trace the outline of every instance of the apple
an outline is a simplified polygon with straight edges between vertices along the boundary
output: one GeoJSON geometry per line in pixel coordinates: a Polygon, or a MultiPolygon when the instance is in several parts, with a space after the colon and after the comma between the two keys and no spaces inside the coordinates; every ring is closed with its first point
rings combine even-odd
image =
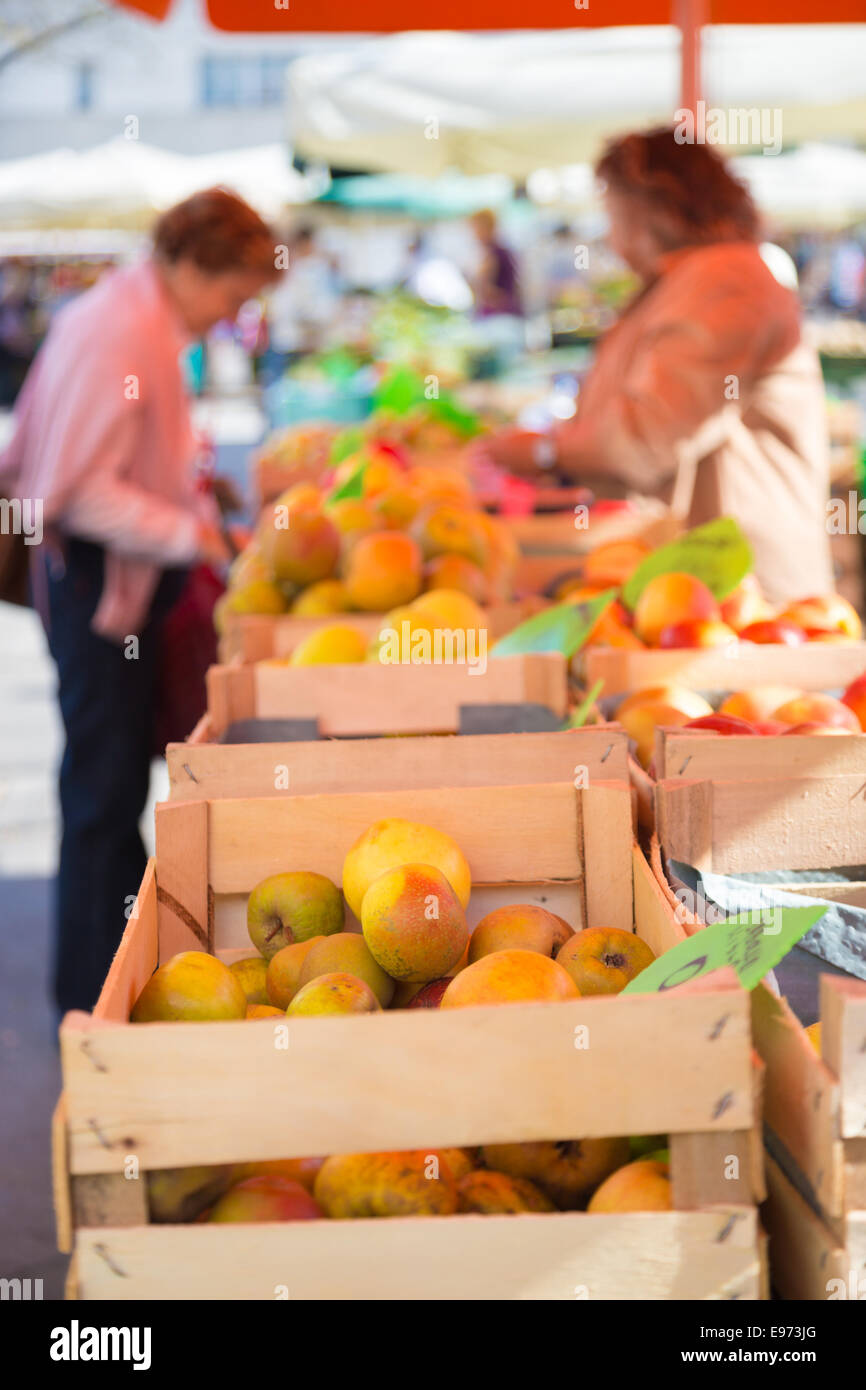
{"type": "Polygon", "coordinates": [[[618,993],[655,960],[655,955],[647,944],[635,933],[616,928],[599,928],[584,928],[576,933],[563,944],[556,957],[557,963],[567,971],[582,996],[618,993]]]}
{"type": "Polygon", "coordinates": [[[732,715],[717,713],[690,720],[684,727],[688,729],[694,729],[717,733],[723,735],[756,735],[756,729],[751,723],[744,719],[732,715]]]}
{"type": "Polygon", "coordinates": [[[726,623],[717,619],[690,619],[665,626],[661,631],[658,638],[658,648],[663,649],[704,648],[715,648],[735,645],[738,640],[736,632],[726,623]]]}
{"type": "Polygon", "coordinates": [[[451,982],[451,978],[447,977],[431,981],[420,988],[413,996],[407,1005],[408,1009],[427,1008],[439,1008],[443,995],[451,982]]]}
{"type": "Polygon", "coordinates": [[[853,711],[849,707],[833,697],[819,693],[807,693],[780,706],[774,713],[773,717],[790,726],[800,726],[807,723],[835,726],[847,731],[857,733],[861,732],[859,721],[853,711]]]}
{"type": "Polygon", "coordinates": [[[828,595],[807,597],[787,606],[780,616],[806,629],[815,629],[840,632],[851,638],[860,638],[862,631],[861,620],[850,602],[837,593],[828,595]]]}
{"type": "Polygon", "coordinates": [[[790,620],[782,618],[754,622],[741,630],[739,635],[742,640],[757,644],[768,644],[799,645],[807,641],[805,630],[790,620]]]}
{"type": "Polygon", "coordinates": [[[318,935],[326,936],[343,931],[345,909],[341,893],[332,882],[321,874],[303,871],[296,871],[272,875],[258,883],[250,894],[247,906],[247,923],[250,940],[268,962],[282,948],[318,935]]]}
{"type": "Polygon", "coordinates": [[[843,703],[849,707],[858,718],[862,730],[866,730],[866,673],[853,681],[848,687],[841,698],[843,703]]]}
{"type": "Polygon", "coordinates": [[[210,1223],[248,1223],[318,1219],[325,1215],[313,1197],[301,1183],[276,1175],[263,1175],[244,1179],[236,1183],[216,1202],[209,1216],[210,1223]]]}
{"type": "Polygon", "coordinates": [[[774,710],[787,701],[798,697],[803,693],[800,689],[784,686],[756,686],[747,690],[734,692],[726,697],[718,707],[718,713],[730,715],[752,722],[770,719],[774,710]]]}
{"type": "Polygon", "coordinates": [[[773,617],[773,610],[763,595],[756,577],[752,574],[748,574],[720,604],[722,619],[738,632],[750,624],[773,617]]]}

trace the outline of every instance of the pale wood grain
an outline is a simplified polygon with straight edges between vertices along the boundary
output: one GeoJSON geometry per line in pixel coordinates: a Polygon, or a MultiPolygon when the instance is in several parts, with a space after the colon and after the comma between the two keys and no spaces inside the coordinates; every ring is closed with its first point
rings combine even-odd
{"type": "Polygon", "coordinates": [[[287,1049],[278,1048],[280,1021],[99,1026],[93,1034],[82,1014],[60,1034],[68,1112],[71,1172],[121,1172],[125,1154],[135,1152],[143,1168],[323,1153],[638,1133],[729,1130],[750,1127],[753,1111],[747,996],[741,989],[666,996],[596,997],[556,1004],[532,1004],[436,1011],[399,1011],[347,1018],[313,1018],[290,1021],[287,1049]]]}
{"type": "Polygon", "coordinates": [[[844,1205],[843,1176],[843,1151],[839,1135],[839,1087],[836,1077],[817,1055],[809,1039],[785,1000],[772,995],[762,984],[752,991],[752,1032],[755,1046],[766,1066],[764,1089],[764,1115],[767,1125],[778,1137],[811,1186],[823,1210],[830,1216],[840,1215],[844,1205]]]}
{"type": "Polygon", "coordinates": [[[863,1138],[866,1134],[866,981],[823,975],[821,981],[822,1055],[833,1074],[838,1078],[840,1093],[840,1133],[845,1138],[863,1138]]]}
{"type": "Polygon", "coordinates": [[[835,1278],[848,1282],[850,1261],[844,1248],[827,1225],[815,1214],[769,1154],[766,1160],[768,1197],[761,1210],[762,1220],[768,1232],[771,1281],[782,1299],[798,1301],[826,1301],[828,1281],[835,1278]]]}
{"type": "Polygon", "coordinates": [[[361,739],[238,745],[216,744],[211,740],[192,744],[168,745],[167,756],[172,800],[186,800],[362,791],[448,786],[518,785],[547,782],[569,782],[579,775],[585,780],[628,781],[627,744],[624,732],[612,725],[557,732],[446,737],[425,736],[382,741],[361,739]]]}
{"type": "MultiPolygon", "coordinates": [[[[264,876],[277,872],[303,868],[321,873],[340,883],[345,855],[358,837],[379,818],[401,817],[436,827],[453,837],[467,858],[474,883],[497,884],[581,879],[584,871],[575,834],[575,816],[580,792],[570,785],[551,784],[516,787],[466,787],[457,798],[449,787],[320,796],[213,801],[210,806],[209,878],[215,894],[249,892],[264,876]]],[[[157,825],[161,812],[184,809],[184,802],[157,809],[157,825]]],[[[628,789],[623,785],[619,795],[628,802],[628,789]]]]}
{"type": "Polygon", "coordinates": [[[301,1300],[448,1301],[564,1300],[758,1299],[761,1286],[761,1260],[754,1209],[735,1207],[700,1213],[641,1213],[597,1216],[580,1213],[300,1222],[291,1225],[151,1227],[128,1230],[81,1231],[77,1243],[80,1295],[84,1299],[150,1299],[301,1300]]]}
{"type": "Polygon", "coordinates": [[[208,845],[208,803],[203,801],[158,804],[156,808],[156,849],[160,963],[182,950],[210,950],[212,939],[209,905],[208,845]]]}
{"type": "Polygon", "coordinates": [[[729,736],[670,728],[657,730],[654,758],[657,780],[687,778],[691,780],[732,781],[862,774],[866,779],[866,734],[853,734],[843,740],[809,735],[786,735],[777,737],[729,736]]]}
{"type": "Polygon", "coordinates": [[[633,851],[634,918],[636,931],[646,942],[657,956],[686,939],[686,932],[677,918],[675,907],[666,897],[639,847],[634,844],[633,851]]]}
{"type": "Polygon", "coordinates": [[[148,863],[139,891],[118,948],[93,1013],[96,1018],[116,1022],[127,1021],[134,1002],[159,963],[159,921],[155,862],[152,858],[148,863]]]}

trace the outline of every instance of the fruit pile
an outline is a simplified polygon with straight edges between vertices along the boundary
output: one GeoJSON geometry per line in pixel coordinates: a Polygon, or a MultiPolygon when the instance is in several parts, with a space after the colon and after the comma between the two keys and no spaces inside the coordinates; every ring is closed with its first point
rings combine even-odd
{"type": "MultiPolygon", "coordinates": [[[[849,642],[861,638],[862,626],[857,612],[845,598],[837,594],[806,598],[776,609],[766,600],[753,573],[746,576],[727,597],[719,602],[701,580],[688,572],[672,571],[650,578],[631,612],[620,597],[601,615],[586,644],[635,649],[735,648],[742,643],[798,645],[808,642],[849,642]]],[[[597,597],[610,587],[623,584],[650,552],[646,545],[632,540],[607,544],[585,558],[580,578],[564,582],[556,596],[561,600],[582,601],[597,597]]]]}
{"type": "Polygon", "coordinates": [[[149,1215],[155,1223],[201,1222],[222,1223],[451,1215],[455,1214],[498,1215],[584,1210],[591,1213],[668,1210],[672,1207],[668,1156],[664,1136],[485,1145],[479,1149],[447,1148],[264,1161],[228,1166],[156,1170],[147,1174],[149,1215]]]}
{"type": "Polygon", "coordinates": [[[326,617],[346,612],[383,613],[410,604],[424,593],[443,590],[467,597],[476,607],[509,597],[518,553],[506,526],[477,508],[469,482],[457,470],[428,466],[406,467],[391,452],[370,448],[341,462],[324,487],[311,482],[299,482],[265,508],[253,539],[231,567],[227,592],[218,603],[215,618],[219,632],[224,629],[226,615],[249,613],[326,617]]]}
{"type": "Polygon", "coordinates": [[[831,735],[854,734],[866,731],[866,674],[855,680],[839,699],[827,694],[781,686],[759,686],[727,695],[716,709],[699,693],[675,684],[642,688],[626,696],[617,707],[615,717],[633,741],[638,760],[645,768],[651,764],[656,728],[679,727],[722,735],[831,735]]]}
{"type": "Polygon", "coordinates": [[[247,904],[248,932],[260,956],[236,961],[230,967],[206,952],[184,951],[161,965],[143,988],[131,1012],[132,1022],[214,1020],[375,1012],[387,1008],[454,1007],[534,1001],[558,1002],[586,995],[616,994],[655,959],[649,947],[635,934],[615,928],[589,928],[576,932],[560,917],[533,903],[502,906],[485,915],[470,934],[466,914],[472,887],[469,867],[457,843],[434,827],[394,818],[376,822],[352,845],[343,864],[343,893],[322,874],[299,870],[270,876],[254,887],[247,904]],[[346,903],[360,923],[361,931],[346,930],[346,903]]]}

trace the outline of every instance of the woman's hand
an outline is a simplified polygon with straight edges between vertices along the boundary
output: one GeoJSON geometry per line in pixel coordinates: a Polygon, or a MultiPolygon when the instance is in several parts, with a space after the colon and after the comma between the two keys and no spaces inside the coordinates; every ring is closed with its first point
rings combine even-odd
{"type": "Polygon", "coordinates": [[[550,469],[543,466],[542,462],[545,452],[554,448],[553,443],[549,436],[513,427],[509,427],[481,438],[473,448],[481,459],[513,474],[535,478],[549,475],[550,469]]]}

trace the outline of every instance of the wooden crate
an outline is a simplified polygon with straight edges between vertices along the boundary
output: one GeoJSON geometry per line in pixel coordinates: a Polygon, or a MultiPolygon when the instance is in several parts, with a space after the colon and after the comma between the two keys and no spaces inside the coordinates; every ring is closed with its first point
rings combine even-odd
{"type": "MultiPolygon", "coordinates": [[[[855,735],[840,740],[802,736],[747,740],[753,744],[776,744],[766,755],[767,763],[783,761],[787,744],[800,760],[791,776],[768,777],[760,770],[755,778],[692,777],[696,754],[686,768],[687,776],[666,778],[655,785],[655,811],[657,834],[664,853],[701,871],[732,874],[772,870],[800,871],[860,866],[866,856],[866,801],[864,785],[864,741],[855,735]],[[850,770],[821,773],[822,759],[827,769],[846,767],[850,770]],[[850,762],[844,755],[851,744],[850,762]]],[[[667,746],[684,762],[690,750],[683,750],[683,740],[672,739],[667,746]]],[[[747,741],[719,737],[718,743],[747,741]]]]}
{"type": "Polygon", "coordinates": [[[773,1155],[768,1162],[768,1199],[763,1216],[769,1234],[772,1280],[781,1296],[789,1299],[866,1298],[866,982],[826,975],[821,978],[822,1053],[820,1057],[787,1003],[761,987],[753,992],[753,1038],[765,1064],[764,1110],[773,1155]]]}
{"type": "MultiPolygon", "coordinates": [[[[755,1045],[765,1065],[764,1112],[770,1155],[765,1223],[769,1232],[771,1272],[779,1292],[786,1298],[827,1298],[830,1279],[852,1279],[866,1297],[866,981],[824,974],[821,979],[822,1057],[818,1055],[787,1002],[760,986],[752,995],[752,1029],[755,1045]]],[[[702,738],[668,729],[658,737],[657,757],[662,776],[655,789],[658,842],[653,848],[652,865],[670,907],[674,898],[664,876],[663,854],[705,870],[733,875],[764,870],[803,871],[860,866],[866,845],[866,737],[702,738]]],[[[811,884],[800,879],[794,891],[866,908],[866,883],[811,884]]],[[[695,919],[681,912],[678,919],[688,933],[700,928],[695,919]]]]}
{"type": "MultiPolygon", "coordinates": [[[[376,637],[383,624],[384,615],[379,613],[356,613],[352,612],[319,617],[302,617],[290,614],[278,615],[241,615],[229,613],[225,615],[225,629],[219,644],[220,659],[224,662],[238,661],[250,663],[269,658],[289,656],[298,644],[309,635],[323,626],[335,623],[354,628],[370,642],[376,637]]],[[[492,643],[545,606],[543,599],[530,597],[513,602],[493,605],[485,610],[489,643],[492,643]]]]}
{"type": "Polygon", "coordinates": [[[525,555],[568,557],[586,555],[603,545],[624,540],[639,540],[654,548],[675,538],[682,530],[682,523],[669,512],[644,510],[617,513],[601,518],[593,518],[590,510],[588,527],[576,524],[579,519],[573,508],[569,510],[515,517],[502,517],[503,521],[525,555]]]}
{"type": "Polygon", "coordinates": [[[208,718],[212,735],[218,739],[233,722],[246,719],[315,719],[322,736],[352,736],[376,734],[454,733],[459,729],[461,706],[539,704],[564,721],[568,707],[568,679],[566,662],[556,653],[487,659],[486,667],[475,670],[467,664],[383,665],[377,662],[300,666],[294,667],[265,661],[251,665],[236,664],[211,667],[207,674],[208,718]]]}
{"type": "Polygon", "coordinates": [[[578,661],[582,681],[589,686],[602,679],[604,695],[624,694],[647,687],[672,683],[702,692],[733,691],[761,685],[784,685],[809,690],[831,690],[843,688],[866,671],[866,642],[851,642],[850,644],[808,643],[798,646],[745,644],[723,649],[632,650],[597,647],[585,648],[578,661]]]}
{"type": "Polygon", "coordinates": [[[205,715],[188,743],[168,745],[167,756],[171,800],[211,799],[227,796],[255,797],[372,790],[407,790],[411,787],[509,785],[561,781],[628,780],[625,732],[607,725],[550,733],[500,734],[454,737],[419,737],[382,741],[369,739],[244,744],[216,742],[209,716],[205,715]]]}
{"type": "Polygon", "coordinates": [[[288,1050],[276,1050],[270,1022],[129,1025],[129,1008],[156,965],[179,949],[209,947],[227,960],[248,953],[244,897],[270,871],[304,866],[338,879],[344,853],[360,831],[381,815],[404,815],[442,827],[462,844],[475,880],[470,922],[501,901],[541,900],[579,924],[633,925],[658,953],[682,937],[631,834],[630,797],[625,784],[594,782],[584,789],[566,785],[448,789],[165,804],[157,809],[157,850],[95,1012],[68,1014],[60,1031],[64,1092],[54,1127],[56,1197],[61,1248],[74,1247],[72,1290],[82,1299],[273,1298],[278,1287],[301,1299],[757,1298],[764,1294],[762,1246],[754,1203],[762,1194],[748,998],[729,977],[663,995],[589,998],[569,1003],[294,1020],[288,1050]],[[675,1211],[608,1216],[567,1213],[508,1218],[469,1216],[249,1226],[149,1226],[143,1181],[124,1178],[131,1156],[147,1169],[323,1153],[655,1132],[671,1134],[675,1211]],[[740,1158],[739,1179],[723,1178],[729,1155],[740,1158]]]}

